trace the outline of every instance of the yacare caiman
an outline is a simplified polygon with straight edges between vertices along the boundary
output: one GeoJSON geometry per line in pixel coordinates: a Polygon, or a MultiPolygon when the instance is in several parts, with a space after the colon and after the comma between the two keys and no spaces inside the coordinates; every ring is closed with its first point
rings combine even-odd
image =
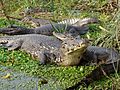
{"type": "Polygon", "coordinates": [[[87,33],[89,29],[88,24],[97,23],[99,22],[99,20],[95,18],[85,18],[83,19],[77,20],[77,21],[73,19],[67,20],[62,22],[56,23],[47,24],[36,28],[28,28],[21,26],[12,25],[8,27],[4,28],[0,28],[0,33],[5,34],[13,35],[28,34],[39,34],[48,35],[50,35],[48,36],[53,35],[53,31],[59,32],[63,32],[69,34],[74,37],[78,36],[76,35],[81,35],[87,33]]]}
{"type": "Polygon", "coordinates": [[[40,61],[40,64],[46,64],[48,62],[55,63],[59,65],[68,66],[78,65],[80,61],[80,59],[82,55],[86,50],[87,46],[88,48],[89,40],[85,39],[74,38],[69,36],[64,35],[64,34],[52,32],[55,37],[43,35],[37,34],[30,34],[22,35],[6,36],[1,36],[0,39],[0,46],[4,46],[5,47],[9,50],[13,50],[18,49],[23,50],[29,53],[33,56],[37,56],[40,61]]]}

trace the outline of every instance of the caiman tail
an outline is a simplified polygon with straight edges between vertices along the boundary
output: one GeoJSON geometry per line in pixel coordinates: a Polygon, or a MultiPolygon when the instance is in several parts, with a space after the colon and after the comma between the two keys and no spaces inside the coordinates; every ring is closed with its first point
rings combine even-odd
{"type": "Polygon", "coordinates": [[[73,24],[75,26],[83,26],[89,24],[95,23],[99,23],[99,20],[96,18],[85,18],[81,20],[80,20],[73,24]]]}
{"type": "Polygon", "coordinates": [[[73,18],[71,19],[67,19],[57,23],[60,24],[64,24],[76,26],[83,26],[89,24],[95,23],[99,23],[99,20],[96,18],[82,18],[84,19],[77,18],[73,18]]]}
{"type": "Polygon", "coordinates": [[[81,86],[82,85],[86,85],[87,86],[94,81],[99,80],[101,77],[106,76],[112,73],[119,72],[120,70],[120,61],[116,61],[118,62],[115,62],[107,64],[103,64],[98,67],[89,74],[83,79],[81,81],[74,85],[66,89],[67,90],[75,90],[81,86]]]}

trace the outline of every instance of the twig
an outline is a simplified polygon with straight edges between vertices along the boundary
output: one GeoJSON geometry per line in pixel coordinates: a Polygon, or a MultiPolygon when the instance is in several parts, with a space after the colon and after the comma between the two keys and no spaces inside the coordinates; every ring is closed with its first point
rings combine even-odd
{"type": "Polygon", "coordinates": [[[110,32],[109,31],[101,26],[99,26],[100,29],[106,32],[110,32]]]}

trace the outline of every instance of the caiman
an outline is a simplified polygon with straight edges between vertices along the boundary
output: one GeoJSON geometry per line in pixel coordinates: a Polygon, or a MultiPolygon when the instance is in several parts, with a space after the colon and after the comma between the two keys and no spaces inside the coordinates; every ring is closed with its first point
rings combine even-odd
{"type": "Polygon", "coordinates": [[[98,19],[94,18],[85,18],[85,19],[78,21],[75,22],[73,26],[72,24],[71,26],[72,22],[68,23],[68,21],[64,22],[68,24],[63,24],[59,23],[61,24],[56,23],[52,24],[51,22],[51,24],[47,24],[40,27],[31,29],[19,26],[15,26],[13,25],[9,27],[5,28],[1,28],[0,31],[0,33],[12,35],[25,34],[38,34],[49,35],[53,35],[52,32],[55,31],[59,32],[64,31],[64,33],[70,34],[72,36],[76,37],[77,35],[81,35],[87,33],[89,29],[90,28],[86,25],[89,24],[94,23],[98,23],[98,19]]]}
{"type": "Polygon", "coordinates": [[[56,37],[42,35],[34,34],[21,35],[9,36],[1,36],[0,39],[0,45],[5,47],[9,50],[13,50],[18,49],[23,50],[29,53],[34,56],[37,56],[40,61],[41,64],[45,64],[48,62],[52,63],[56,63],[58,65],[68,66],[79,65],[97,65],[97,68],[76,84],[72,86],[67,88],[67,90],[73,90],[77,88],[81,85],[84,84],[88,85],[92,82],[101,78],[105,73],[108,75],[116,71],[119,71],[120,67],[120,65],[119,61],[120,57],[119,53],[115,50],[108,48],[99,47],[95,46],[89,46],[89,41],[85,39],[75,38],[69,36],[65,36],[64,34],[53,33],[53,35],[56,37]]]}
{"type": "Polygon", "coordinates": [[[31,24],[31,26],[35,27],[39,27],[47,24],[52,24],[50,23],[54,24],[55,23],[60,24],[64,24],[76,26],[81,26],[93,23],[98,23],[98,20],[95,18],[82,18],[84,19],[76,18],[68,18],[61,21],[58,21],[54,22],[54,21],[42,18],[35,18],[30,16],[26,16],[22,18],[18,18],[9,16],[8,17],[14,20],[26,23],[31,24]]]}
{"type": "Polygon", "coordinates": [[[50,23],[55,24],[55,23],[60,24],[65,24],[75,26],[81,26],[93,23],[97,23],[99,21],[95,18],[82,18],[84,19],[76,18],[67,19],[60,21],[54,22],[51,20],[39,18],[34,18],[30,16],[27,16],[20,20],[22,22],[30,23],[31,25],[35,27],[39,27],[47,24],[52,24],[50,23]]]}
{"type": "Polygon", "coordinates": [[[75,90],[81,86],[82,85],[88,86],[88,85],[94,81],[98,80],[102,77],[106,75],[108,75],[112,73],[119,72],[120,70],[120,55],[116,50],[109,48],[100,47],[96,46],[88,46],[86,50],[81,59],[81,61],[79,65],[95,65],[97,66],[96,69],[94,69],[91,73],[86,76],[80,81],[76,84],[66,89],[67,90],[75,90]]]}
{"type": "Polygon", "coordinates": [[[1,36],[0,39],[0,45],[5,47],[9,50],[13,50],[18,49],[23,50],[29,53],[33,56],[37,56],[40,61],[41,64],[46,64],[47,62],[59,64],[57,65],[70,66],[71,66],[79,64],[80,60],[80,59],[82,55],[85,51],[89,43],[89,40],[85,39],[74,38],[72,37],[66,36],[63,34],[53,32],[53,34],[55,37],[43,35],[35,34],[20,35],[10,36],[1,36]]]}

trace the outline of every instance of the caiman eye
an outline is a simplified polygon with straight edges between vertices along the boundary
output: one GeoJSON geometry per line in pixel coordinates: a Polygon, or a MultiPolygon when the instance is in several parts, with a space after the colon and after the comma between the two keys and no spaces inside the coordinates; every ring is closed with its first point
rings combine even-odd
{"type": "Polygon", "coordinates": [[[68,43],[63,43],[66,44],[68,43]]]}
{"type": "Polygon", "coordinates": [[[64,35],[63,38],[66,38],[64,35]]]}
{"type": "Polygon", "coordinates": [[[69,39],[72,40],[73,40],[73,38],[69,39]]]}

